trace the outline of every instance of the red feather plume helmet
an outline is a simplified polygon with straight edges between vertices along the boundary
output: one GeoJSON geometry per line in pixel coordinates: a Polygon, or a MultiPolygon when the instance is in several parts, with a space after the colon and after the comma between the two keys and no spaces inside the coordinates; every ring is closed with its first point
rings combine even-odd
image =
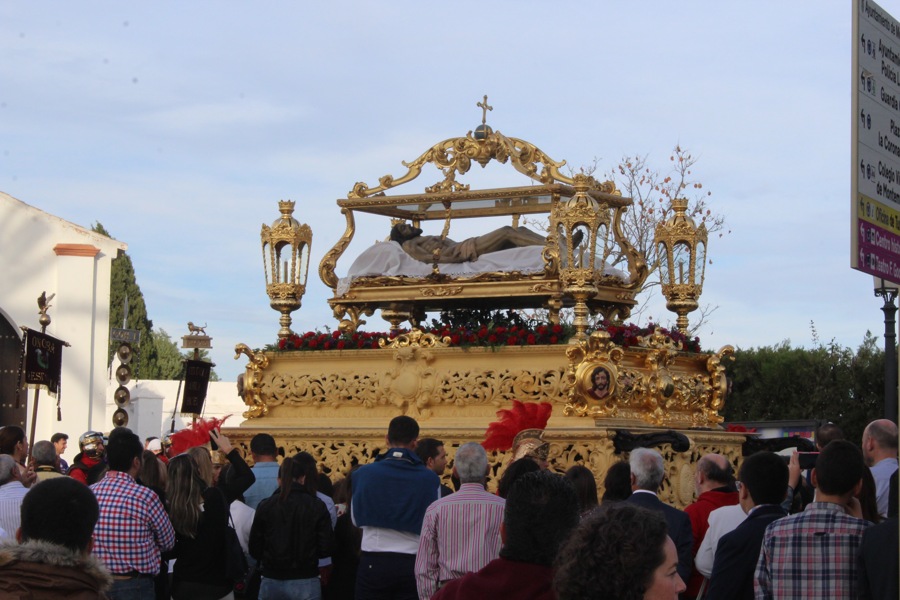
{"type": "Polygon", "coordinates": [[[228,415],[221,419],[214,418],[206,419],[201,418],[186,428],[170,435],[172,456],[177,455],[182,453],[193,447],[203,445],[209,443],[210,439],[209,434],[211,430],[218,430],[230,415],[228,415]]]}
{"type": "Polygon", "coordinates": [[[546,402],[538,403],[514,400],[511,409],[503,409],[497,412],[498,420],[491,423],[488,427],[482,446],[489,451],[493,450],[506,451],[512,449],[512,455],[510,463],[525,456],[541,460],[547,460],[549,449],[549,444],[543,440],[542,435],[552,411],[552,405],[546,402]]]}

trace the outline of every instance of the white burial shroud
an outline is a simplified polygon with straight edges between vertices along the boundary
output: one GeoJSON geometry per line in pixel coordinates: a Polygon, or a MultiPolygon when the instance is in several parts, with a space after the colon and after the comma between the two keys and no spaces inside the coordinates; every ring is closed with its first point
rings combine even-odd
{"type": "MultiPolygon", "coordinates": [[[[431,264],[419,261],[407,254],[396,241],[379,242],[362,252],[352,264],[346,277],[340,279],[336,291],[339,296],[347,294],[354,279],[369,276],[390,276],[425,277],[432,273],[431,264]]],[[[442,274],[457,276],[469,276],[487,272],[509,272],[516,271],[526,274],[534,274],[542,272],[545,266],[542,256],[543,246],[528,246],[508,249],[482,255],[475,261],[459,263],[439,263],[439,269],[442,274]]],[[[604,269],[604,275],[619,277],[623,282],[628,281],[628,274],[607,265],[604,269]]]]}

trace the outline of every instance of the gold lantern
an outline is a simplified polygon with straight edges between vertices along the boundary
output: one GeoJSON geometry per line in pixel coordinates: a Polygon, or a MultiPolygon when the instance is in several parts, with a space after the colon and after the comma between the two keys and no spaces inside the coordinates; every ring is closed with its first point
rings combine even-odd
{"type": "Polygon", "coordinates": [[[280,201],[278,206],[282,216],[270,226],[263,224],[261,234],[261,238],[267,293],[270,298],[270,306],[281,314],[278,338],[288,338],[291,334],[291,312],[300,308],[302,296],[305,292],[312,235],[310,226],[302,224],[292,217],[295,204],[293,201],[280,201]]]}
{"type": "Polygon", "coordinates": [[[556,234],[562,253],[560,271],[560,280],[564,293],[572,297],[575,302],[574,312],[575,340],[586,340],[589,311],[587,301],[598,293],[595,277],[595,267],[597,258],[595,249],[607,249],[610,230],[610,211],[600,205],[588,192],[595,181],[589,176],[577,173],[574,177],[575,194],[571,197],[558,203],[551,220],[556,226],[556,234]]]}
{"type": "Polygon", "coordinates": [[[667,300],[667,308],[677,314],[676,327],[683,333],[687,333],[688,325],[687,313],[697,309],[705,274],[705,269],[708,233],[704,223],[697,227],[691,217],[687,215],[688,199],[673,199],[671,205],[674,215],[664,223],[657,225],[654,240],[658,247],[660,260],[660,277],[662,292],[667,300]]]}

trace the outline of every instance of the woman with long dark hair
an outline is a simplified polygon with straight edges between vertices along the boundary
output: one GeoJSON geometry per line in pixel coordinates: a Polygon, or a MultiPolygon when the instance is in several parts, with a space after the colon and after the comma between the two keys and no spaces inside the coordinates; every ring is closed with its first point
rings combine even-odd
{"type": "Polygon", "coordinates": [[[176,542],[172,557],[177,559],[173,568],[172,597],[176,600],[216,600],[233,598],[232,585],[225,572],[226,529],[228,525],[228,508],[224,497],[220,491],[207,485],[201,476],[195,460],[188,454],[181,454],[169,460],[167,494],[170,518],[176,534],[176,542]]]}
{"type": "Polygon", "coordinates": [[[258,505],[251,530],[249,547],[250,555],[260,563],[262,576],[259,595],[260,600],[320,600],[322,596],[319,578],[318,559],[331,555],[333,550],[333,535],[330,518],[324,503],[316,497],[312,481],[310,481],[308,464],[312,457],[305,452],[292,457],[285,458],[280,466],[278,476],[279,490],[258,505]]]}

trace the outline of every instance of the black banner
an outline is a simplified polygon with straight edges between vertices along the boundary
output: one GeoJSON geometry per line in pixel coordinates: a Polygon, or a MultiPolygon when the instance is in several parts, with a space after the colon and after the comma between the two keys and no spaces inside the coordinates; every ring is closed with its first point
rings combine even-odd
{"type": "Polygon", "coordinates": [[[184,390],[180,412],[182,413],[201,414],[206,396],[212,365],[210,362],[199,360],[188,360],[185,365],[184,390]]]}
{"type": "Polygon", "coordinates": [[[44,385],[52,395],[59,392],[61,372],[63,342],[53,337],[28,328],[25,337],[25,383],[29,385],[44,385]]]}

